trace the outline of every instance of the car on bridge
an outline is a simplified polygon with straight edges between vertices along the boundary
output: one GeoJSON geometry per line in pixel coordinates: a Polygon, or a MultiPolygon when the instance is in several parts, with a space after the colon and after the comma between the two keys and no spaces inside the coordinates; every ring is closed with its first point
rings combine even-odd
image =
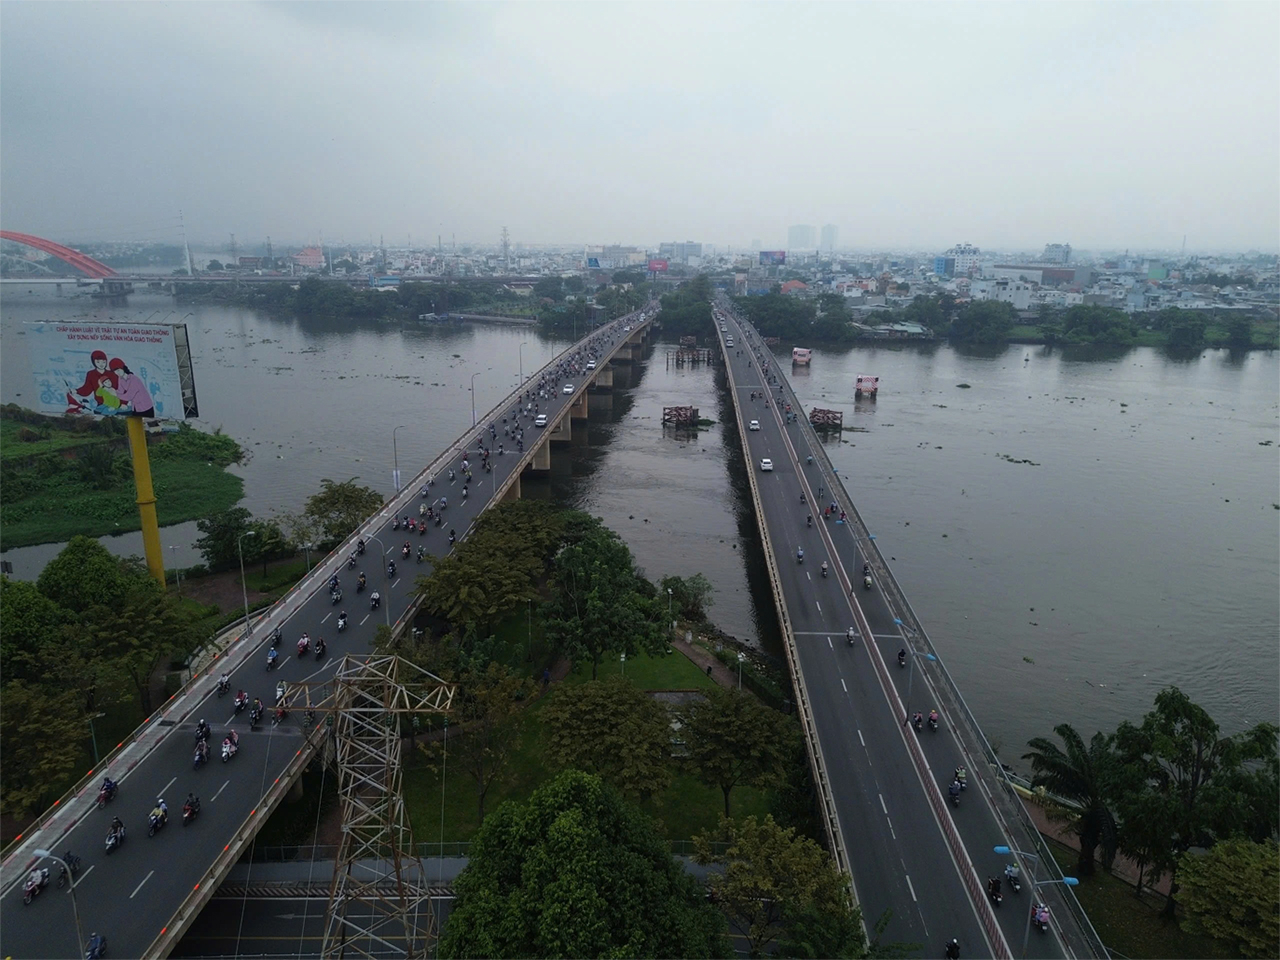
{"type": "Polygon", "coordinates": [[[760,469],[764,472],[772,472],[774,468],[773,465],[773,461],[769,458],[762,458],[760,461],[760,469]]]}
{"type": "Polygon", "coordinates": [[[588,362],[586,366],[586,370],[590,371],[596,369],[596,361],[593,360],[588,362]]]}
{"type": "Polygon", "coordinates": [[[566,383],[564,387],[562,392],[567,395],[574,393],[574,385],[566,383]]]}
{"type": "Polygon", "coordinates": [[[548,418],[546,414],[540,414],[535,418],[534,423],[535,427],[543,428],[547,426],[548,418]]]}
{"type": "Polygon", "coordinates": [[[734,347],[734,340],[731,336],[726,338],[726,347],[734,347]]]}
{"type": "Polygon", "coordinates": [[[761,429],[760,422],[754,419],[749,422],[748,431],[758,431],[761,429]]]}

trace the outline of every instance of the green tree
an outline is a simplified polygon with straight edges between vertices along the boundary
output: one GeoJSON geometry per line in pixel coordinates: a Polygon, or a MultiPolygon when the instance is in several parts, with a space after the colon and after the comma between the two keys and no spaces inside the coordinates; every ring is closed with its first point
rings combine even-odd
{"type": "Polygon", "coordinates": [[[253,538],[245,536],[242,542],[241,537],[253,530],[253,518],[249,510],[242,507],[235,507],[197,520],[197,528],[203,535],[193,544],[204,558],[206,564],[212,572],[236,567],[240,559],[240,548],[242,543],[246,559],[253,560],[253,538]]]}
{"type": "Polygon", "coordinates": [[[214,272],[221,271],[225,269],[224,265],[219,260],[210,260],[205,269],[210,272],[214,272]]]}
{"type": "Polygon", "coordinates": [[[1117,827],[1114,815],[1108,803],[1108,777],[1114,767],[1114,755],[1111,738],[1098,731],[1087,746],[1071,725],[1062,723],[1053,729],[1066,747],[1065,752],[1049,739],[1038,737],[1027,742],[1033,751],[1022,757],[1031,761],[1033,770],[1032,784],[1036,787],[1044,787],[1052,794],[1080,805],[1078,816],[1073,813],[1070,829],[1079,836],[1078,872],[1087,875],[1094,873],[1094,852],[1101,845],[1103,866],[1109,870],[1117,849],[1117,827]]]}
{"type": "Polygon", "coordinates": [[[134,579],[122,602],[116,605],[95,607],[87,614],[83,627],[87,644],[102,659],[129,679],[136,689],[143,714],[149,716],[152,711],[150,680],[156,668],[174,653],[187,653],[194,647],[196,636],[187,617],[181,610],[178,599],[164,592],[154,580],[140,576],[134,579]]]}
{"type": "Polygon", "coordinates": [[[342,541],[379,509],[384,505],[383,497],[374,489],[356,484],[354,478],[338,483],[326,478],[321,480],[321,490],[307,499],[303,513],[318,522],[326,543],[332,545],[342,541]]]}
{"type": "Polygon", "coordinates": [[[1228,345],[1234,349],[1250,349],[1253,344],[1253,321],[1247,317],[1236,316],[1231,318],[1227,323],[1228,339],[1228,345]]]}
{"type": "Polygon", "coordinates": [[[813,841],[777,824],[770,815],[762,821],[753,816],[737,822],[723,817],[716,832],[705,831],[694,837],[695,863],[723,865],[723,872],[713,872],[707,877],[712,899],[727,914],[731,928],[747,940],[750,956],[765,956],[769,948],[786,930],[788,943],[784,956],[863,957],[867,947],[858,913],[850,907],[849,878],[838,871],[828,854],[813,841]],[[725,845],[721,853],[715,850],[716,841],[725,845]]]}
{"type": "Polygon", "coordinates": [[[1179,858],[1179,873],[1183,887],[1181,899],[1184,914],[1181,926],[1190,932],[1204,934],[1222,941],[1245,957],[1275,957],[1280,943],[1280,910],[1277,903],[1277,891],[1280,887],[1280,847],[1273,838],[1260,843],[1239,838],[1220,842],[1203,854],[1185,853],[1179,858]]]}
{"type": "Polygon", "coordinates": [[[455,882],[456,901],[439,943],[439,956],[459,958],[570,957],[728,957],[734,955],[724,935],[724,917],[704,899],[698,884],[673,857],[651,823],[598,778],[578,771],[566,771],[534,792],[526,803],[506,802],[484,822],[470,848],[468,865],[455,882]]]}
{"type": "Polygon", "coordinates": [[[112,607],[119,604],[131,587],[130,576],[122,567],[121,562],[96,540],[82,535],[72,538],[40,574],[36,584],[38,590],[55,604],[72,613],[81,614],[96,606],[112,607]]]}
{"type": "Polygon", "coordinates": [[[796,730],[786,718],[749,695],[717,687],[704,692],[704,696],[689,703],[680,713],[682,733],[688,748],[687,765],[702,783],[722,789],[726,817],[730,816],[730,793],[739,784],[768,787],[777,785],[786,767],[796,730]]]}
{"type": "Polygon", "coordinates": [[[19,680],[5,682],[0,704],[0,749],[5,761],[0,767],[0,801],[6,814],[19,816],[43,810],[53,798],[53,790],[75,769],[80,758],[85,729],[77,693],[19,680]]]}
{"type": "Polygon", "coordinates": [[[615,533],[599,525],[579,541],[565,546],[554,559],[551,588],[553,597],[542,607],[546,636],[563,655],[574,660],[590,660],[593,680],[597,677],[599,664],[606,653],[636,653],[639,648],[654,653],[661,649],[663,635],[658,623],[650,618],[651,606],[637,591],[637,577],[630,551],[615,533]]]}
{"type": "Polygon", "coordinates": [[[554,767],[573,767],[598,776],[630,798],[649,799],[665,790],[672,780],[671,743],[671,714],[666,706],[619,675],[578,685],[558,688],[542,711],[545,756],[554,767]]]}
{"type": "Polygon", "coordinates": [[[55,603],[44,596],[33,583],[0,577],[0,675],[6,682],[13,679],[39,680],[41,654],[48,647],[58,648],[61,629],[68,619],[67,613],[55,603]]]}
{"type": "Polygon", "coordinates": [[[1132,319],[1122,311],[1098,305],[1077,304],[1068,308],[1062,315],[1062,335],[1065,342],[1071,344],[1110,344],[1127,345],[1132,343],[1136,335],[1136,327],[1132,319]]]}
{"type": "Polygon", "coordinates": [[[1204,320],[1199,318],[1190,318],[1180,322],[1170,329],[1167,342],[1167,348],[1174,352],[1190,352],[1197,351],[1203,347],[1206,324],[1204,320]]]}
{"type": "Polygon", "coordinates": [[[673,576],[664,577],[660,583],[660,593],[664,595],[669,591],[675,606],[676,615],[688,621],[699,622],[705,621],[707,617],[707,608],[712,604],[713,584],[701,573],[685,578],[673,576]]]}
{"type": "Polygon", "coordinates": [[[951,336],[961,341],[973,343],[998,343],[1006,340],[1016,318],[1015,312],[1011,304],[997,301],[972,301],[958,311],[951,327],[951,336]]]}
{"type": "Polygon", "coordinates": [[[1266,722],[1230,737],[1223,737],[1210,715],[1175,686],[1157,693],[1153,710],[1147,713],[1139,727],[1124,721],[1114,735],[1118,757],[1150,793],[1151,801],[1142,814],[1162,824],[1165,835],[1157,865],[1172,875],[1165,913],[1172,916],[1176,909],[1179,856],[1194,847],[1210,847],[1216,841],[1240,835],[1259,841],[1273,835],[1280,823],[1280,763],[1277,758],[1277,726],[1266,722]]]}
{"type": "Polygon", "coordinates": [[[534,285],[533,292],[534,296],[555,301],[563,300],[565,295],[562,278],[558,276],[540,278],[534,285]]]}
{"type": "Polygon", "coordinates": [[[271,520],[255,519],[250,526],[255,536],[245,538],[244,545],[246,560],[262,563],[262,574],[265,579],[267,571],[267,565],[270,560],[291,557],[294,552],[294,546],[285,534],[278,522],[271,520]]]}
{"type": "Polygon", "coordinates": [[[455,718],[463,725],[453,746],[453,761],[465,769],[476,785],[480,821],[484,821],[486,797],[492,786],[505,771],[522,734],[525,716],[522,704],[532,690],[531,680],[513,673],[503,664],[491,662],[484,666],[474,665],[462,674],[455,700],[455,718]]]}

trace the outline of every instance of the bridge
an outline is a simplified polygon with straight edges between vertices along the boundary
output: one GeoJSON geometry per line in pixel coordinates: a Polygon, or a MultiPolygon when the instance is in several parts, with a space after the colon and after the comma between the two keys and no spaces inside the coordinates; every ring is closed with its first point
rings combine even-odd
{"type": "Polygon", "coordinates": [[[721,300],[713,311],[746,460],[750,489],[830,847],[840,868],[849,873],[867,926],[889,915],[881,941],[920,944],[926,956],[940,956],[946,939],[958,938],[962,956],[1021,957],[1032,892],[1012,893],[1005,884],[1003,908],[994,908],[985,893],[985,878],[1001,875],[1010,857],[993,852],[997,845],[1019,850],[1023,878],[1046,881],[1035,892],[1052,906],[1052,936],[1035,935],[1030,956],[1108,956],[1026,813],[995,752],[986,741],[857,512],[845,484],[825,454],[819,436],[806,421],[799,402],[758,333],[721,300]],[[946,793],[955,768],[966,767],[968,786],[956,807],[946,793]],[[942,716],[939,730],[916,730],[908,718],[936,707],[942,716]],[[863,566],[869,564],[872,587],[864,587],[863,566]],[[899,666],[898,651],[906,650],[905,666],[899,666]]]}
{"type": "Polygon", "coordinates": [[[234,689],[244,689],[270,706],[276,680],[322,679],[345,654],[369,653],[379,622],[404,630],[417,607],[413,580],[431,567],[403,562],[396,549],[406,538],[438,555],[447,553],[450,528],[463,539],[481,512],[492,504],[519,497],[522,474],[549,471],[554,448],[570,440],[572,421],[587,419],[588,391],[612,389],[613,365],[632,362],[644,353],[657,307],[653,305],[600,327],[528,378],[437,457],[420,474],[222,652],[207,673],[196,676],[13,843],[0,861],[0,957],[58,958],[82,956],[70,905],[53,885],[28,907],[21,902],[24,876],[41,858],[35,850],[73,851],[84,859],[74,899],[84,937],[94,930],[108,936],[112,957],[167,957],[311,759],[316,745],[295,721],[249,730],[247,714],[235,715],[230,699],[216,696],[216,676],[228,671],[234,689]],[[547,426],[535,427],[532,412],[522,417],[525,451],[491,455],[493,473],[474,470],[468,498],[447,477],[487,423],[512,417],[523,392],[530,389],[547,426]],[[241,750],[229,763],[191,769],[195,726],[202,717],[213,727],[216,744],[227,728],[239,731],[241,750]],[[439,507],[447,497],[446,522],[422,535],[390,530],[393,517],[418,514],[421,488],[431,480],[427,497],[439,507]],[[361,537],[369,543],[362,565],[383,597],[383,610],[370,611],[345,561],[361,537]],[[342,579],[351,625],[340,635],[332,627],[338,609],[329,603],[325,584],[334,573],[342,579]],[[302,631],[327,639],[328,656],[322,661],[292,656],[292,645],[302,631]],[[170,804],[171,822],[153,837],[146,835],[147,815],[160,795],[170,804]],[[103,849],[110,816],[120,816],[128,830],[126,842],[108,857],[103,849]],[[279,668],[265,674],[266,638],[277,625],[284,631],[279,668]],[[204,801],[199,818],[186,830],[180,824],[181,803],[189,790],[204,801]],[[97,788],[105,774],[120,782],[119,796],[102,811],[96,809],[97,788]],[[395,576],[389,575],[383,556],[397,560],[395,576]],[[596,358],[596,369],[586,370],[589,354],[596,358]]]}

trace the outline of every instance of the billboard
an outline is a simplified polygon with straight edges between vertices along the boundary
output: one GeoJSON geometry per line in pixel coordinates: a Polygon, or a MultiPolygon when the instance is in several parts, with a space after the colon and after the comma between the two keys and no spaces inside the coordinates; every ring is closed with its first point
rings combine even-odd
{"type": "Polygon", "coordinates": [[[653,273],[663,272],[664,273],[668,271],[669,261],[666,259],[650,259],[648,262],[648,272],[653,273]]]}
{"type": "Polygon", "coordinates": [[[587,267],[590,269],[600,269],[601,266],[599,258],[595,257],[587,257],[587,267]]]}
{"type": "Polygon", "coordinates": [[[136,415],[148,418],[179,420],[198,416],[189,342],[185,324],[106,323],[41,321],[25,323],[36,393],[36,409],[43,413],[100,416],[136,415]]]}
{"type": "Polygon", "coordinates": [[[763,266],[776,265],[785,265],[786,259],[786,251],[760,251],[759,256],[759,264],[763,266]]]}

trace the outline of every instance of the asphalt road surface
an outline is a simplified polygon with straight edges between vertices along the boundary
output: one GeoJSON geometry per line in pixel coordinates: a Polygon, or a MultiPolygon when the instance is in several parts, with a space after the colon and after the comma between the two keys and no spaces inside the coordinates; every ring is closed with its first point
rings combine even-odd
{"type": "MultiPolygon", "coordinates": [[[[237,643],[223,662],[233,664],[230,694],[217,697],[212,674],[186,702],[171,704],[154,724],[171,725],[164,737],[127,772],[115,763],[107,772],[121,782],[117,798],[102,811],[93,810],[96,784],[70,802],[85,811],[68,833],[54,834],[54,827],[34,834],[7,865],[0,894],[0,957],[59,958],[81,956],[69,893],[50,886],[29,905],[22,904],[23,880],[36,860],[30,849],[48,846],[58,857],[69,849],[83,859],[74,897],[84,938],[96,931],[107,936],[112,957],[138,957],[155,939],[249,816],[302,745],[301,716],[295,712],[278,727],[269,722],[276,682],[325,678],[344,654],[369,652],[378,623],[397,620],[412,601],[415,579],[431,568],[402,558],[399,547],[406,541],[441,556],[449,551],[448,533],[451,528],[461,537],[522,457],[511,452],[497,456],[497,443],[504,440],[500,413],[492,449],[493,474],[485,473],[474,450],[481,426],[466,435],[473,475],[467,499],[461,498],[462,474],[451,484],[443,468],[428,493],[428,502],[448,501],[444,524],[423,534],[390,529],[393,514],[418,516],[419,494],[412,483],[363,530],[369,547],[353,571],[336,552],[317,567],[308,595],[283,600],[255,625],[253,639],[237,643]],[[255,729],[249,726],[248,711],[235,715],[232,701],[239,688],[262,699],[269,713],[255,729]],[[212,727],[211,763],[193,770],[195,724],[203,717],[212,727]],[[323,635],[328,647],[326,658],[297,657],[294,645],[304,630],[314,641],[323,635]],[[279,668],[266,671],[267,635],[278,624],[284,632],[279,668]],[[126,824],[127,838],[117,851],[106,855],[104,840],[113,814],[126,824]],[[149,838],[146,820],[158,796],[169,806],[169,824],[149,838]],[[220,762],[220,742],[231,728],[239,732],[240,750],[228,763],[220,762]],[[202,811],[189,826],[182,825],[181,808],[189,790],[202,800],[202,811]],[[340,606],[331,603],[325,581],[336,572],[344,594],[340,606]],[[383,546],[397,564],[393,577],[379,558],[383,546]],[[376,588],[382,595],[383,610],[371,611],[368,596],[376,588]],[[350,624],[342,634],[335,629],[339,610],[347,611],[350,624]],[[368,590],[357,594],[356,578],[361,569],[368,575],[368,590]]],[[[627,335],[623,328],[643,322],[632,314],[601,328],[526,381],[526,387],[551,370],[545,399],[535,400],[553,423],[586,386],[582,374],[553,373],[564,360],[591,345],[605,359],[627,335]],[[574,384],[574,394],[562,393],[564,383],[574,384]]],[[[537,432],[531,411],[523,420],[527,453],[537,432]]],[[[52,878],[57,876],[57,864],[46,860],[52,878]]],[[[457,473],[460,457],[449,463],[457,473]]]]}
{"type": "MultiPolygon", "coordinates": [[[[736,346],[725,347],[743,423],[758,419],[761,428],[744,432],[744,453],[760,487],[764,523],[773,546],[799,658],[829,775],[855,886],[868,929],[887,913],[891,916],[881,941],[916,944],[923,956],[941,956],[945,941],[958,938],[962,957],[991,956],[993,951],[960,875],[970,864],[955,861],[909,753],[907,738],[918,738],[929,768],[945,798],[955,768],[965,762],[944,715],[937,731],[904,725],[904,709],[930,713],[921,674],[898,666],[897,651],[909,647],[876,585],[863,587],[863,545],[849,525],[822,514],[833,498],[824,488],[817,461],[809,464],[811,434],[798,423],[805,414],[755,332],[730,314],[716,314],[736,346]],[[860,607],[873,635],[864,636],[852,609],[860,607]],[[788,402],[797,416],[795,423],[784,420],[788,402]],[[772,472],[761,470],[762,457],[773,460],[772,472]],[[857,635],[851,645],[845,636],[852,625],[857,635]],[[914,699],[906,704],[909,681],[914,699]]],[[[957,807],[945,804],[979,878],[1002,875],[1007,858],[993,853],[993,846],[1009,843],[976,783],[972,782],[957,807]]],[[[1027,887],[1015,895],[1006,887],[996,917],[1013,952],[1019,955],[1031,902],[1027,887]]],[[[1058,937],[1036,933],[1030,943],[1030,957],[1063,957],[1058,937]]],[[[856,494],[856,478],[844,478],[845,489],[856,494]]]]}

